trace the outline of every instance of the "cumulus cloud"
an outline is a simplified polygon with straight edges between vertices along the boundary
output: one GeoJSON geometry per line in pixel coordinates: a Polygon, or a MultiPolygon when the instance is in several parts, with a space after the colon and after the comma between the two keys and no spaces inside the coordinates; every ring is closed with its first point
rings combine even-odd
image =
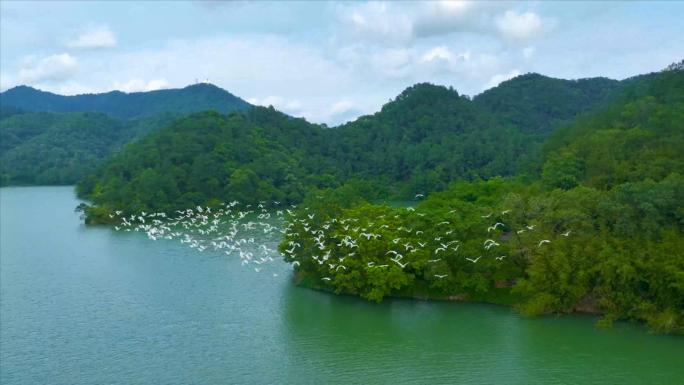
{"type": "Polygon", "coordinates": [[[271,106],[292,116],[299,117],[303,117],[313,122],[319,123],[323,122],[335,125],[341,123],[351,120],[365,112],[357,103],[348,99],[338,100],[328,103],[324,103],[320,105],[310,103],[305,107],[301,100],[272,95],[260,98],[256,97],[247,98],[246,101],[252,104],[266,107],[271,106]]]}
{"type": "Polygon", "coordinates": [[[90,50],[95,49],[111,48],[117,46],[117,41],[115,35],[107,25],[101,25],[99,26],[89,26],[84,32],[67,42],[67,47],[74,49],[90,50]]]}
{"type": "Polygon", "coordinates": [[[420,60],[422,62],[430,62],[443,61],[447,62],[462,61],[466,61],[470,60],[471,56],[470,50],[459,54],[455,54],[445,46],[439,46],[433,48],[429,50],[423,54],[420,60]]]}
{"type": "Polygon", "coordinates": [[[528,12],[520,13],[510,10],[496,18],[496,26],[499,32],[504,38],[514,40],[526,40],[540,35],[544,30],[542,21],[539,15],[533,12],[528,12]]]}
{"type": "Polygon", "coordinates": [[[402,78],[411,72],[411,65],[413,60],[411,51],[407,49],[401,48],[393,49],[374,50],[366,54],[367,56],[361,58],[361,64],[366,60],[368,61],[367,66],[364,62],[363,66],[375,76],[378,74],[388,78],[402,78]]]}
{"type": "Polygon", "coordinates": [[[5,91],[5,90],[14,86],[17,85],[17,84],[13,76],[6,72],[0,72],[0,91],[5,91]]]}
{"type": "Polygon", "coordinates": [[[133,78],[123,83],[115,82],[113,88],[125,92],[139,92],[150,91],[168,88],[170,87],[170,83],[166,79],[162,78],[145,81],[139,78],[133,78]]]}
{"type": "Polygon", "coordinates": [[[371,2],[342,7],[339,13],[342,24],[341,30],[345,33],[350,34],[353,39],[359,39],[368,40],[380,43],[400,44],[410,40],[413,34],[413,21],[409,14],[399,11],[390,4],[382,2],[371,2]]]}
{"type": "Polygon", "coordinates": [[[522,52],[524,58],[529,59],[533,57],[536,51],[534,47],[530,46],[523,49],[522,52]]]}
{"type": "Polygon", "coordinates": [[[520,71],[516,69],[504,74],[497,74],[491,77],[487,84],[487,89],[494,87],[505,81],[513,78],[522,74],[521,73],[520,71]]]}
{"type": "Polygon", "coordinates": [[[449,1],[429,1],[410,3],[394,3],[378,2],[347,5],[339,8],[339,17],[342,24],[340,31],[353,39],[383,44],[410,44],[418,40],[461,32],[499,36],[508,40],[524,40],[540,35],[545,29],[547,22],[534,12],[521,12],[505,9],[511,5],[505,2],[478,2],[467,0],[453,0],[449,1]]]}
{"type": "Polygon", "coordinates": [[[352,120],[363,114],[371,112],[366,109],[361,107],[357,102],[347,99],[343,99],[335,101],[316,111],[306,112],[308,116],[311,116],[314,121],[321,122],[331,122],[335,124],[341,124],[352,120]]]}
{"type": "Polygon", "coordinates": [[[474,1],[460,0],[446,1],[428,2],[420,3],[420,7],[414,13],[413,29],[415,37],[421,38],[441,35],[459,31],[480,30],[486,28],[487,16],[492,6],[482,3],[475,3],[474,1]]]}
{"type": "Polygon", "coordinates": [[[78,67],[77,59],[67,53],[61,53],[52,55],[38,59],[31,57],[25,59],[21,69],[19,70],[17,78],[18,82],[31,84],[49,81],[57,81],[67,79],[74,75],[78,67]]]}
{"type": "Polygon", "coordinates": [[[263,98],[255,97],[245,99],[251,104],[256,105],[267,107],[272,106],[275,108],[291,115],[300,116],[303,104],[297,99],[286,98],[279,96],[269,95],[263,98]]]}

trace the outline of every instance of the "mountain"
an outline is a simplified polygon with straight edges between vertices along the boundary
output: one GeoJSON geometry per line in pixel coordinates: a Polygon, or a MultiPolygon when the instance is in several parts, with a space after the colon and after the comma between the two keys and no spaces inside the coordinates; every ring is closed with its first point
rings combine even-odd
{"type": "MultiPolygon", "coordinates": [[[[227,115],[203,113],[189,116],[128,147],[79,184],[78,193],[103,208],[128,211],[161,210],[234,199],[252,203],[268,199],[292,203],[299,202],[310,188],[336,187],[348,180],[357,179],[376,186],[383,195],[404,198],[445,188],[451,181],[485,179],[500,175],[513,175],[537,152],[543,140],[553,129],[546,126],[569,118],[569,113],[541,123],[534,113],[516,122],[507,121],[506,115],[497,115],[486,106],[443,86],[421,83],[408,88],[376,113],[332,129],[291,118],[272,109],[256,108],[243,113],[227,115]],[[527,130],[532,120],[540,127],[538,132],[527,130]]],[[[537,82],[549,83],[548,78],[537,76],[521,83],[511,82],[500,85],[503,89],[514,88],[515,92],[502,90],[500,99],[517,98],[521,88],[529,87],[531,93],[542,88],[537,82]]],[[[568,91],[563,94],[565,102],[574,105],[571,113],[576,114],[593,106],[584,94],[568,91]]],[[[544,111],[547,101],[543,98],[527,98],[529,111],[544,111]]],[[[599,87],[606,83],[602,78],[583,82],[583,88],[599,87]]],[[[575,82],[551,82],[572,88],[575,82]]]]}
{"type": "Polygon", "coordinates": [[[410,209],[370,203],[366,191],[355,191],[353,186],[314,192],[305,198],[279,248],[287,262],[293,263],[297,282],[308,287],[380,301],[387,296],[479,301],[511,305],[527,315],[582,312],[600,315],[599,325],[607,326],[620,319],[643,321],[657,332],[684,334],[684,150],[684,71],[674,70],[628,78],[602,103],[560,127],[544,142],[537,165],[529,175],[471,181],[456,181],[440,192],[433,192],[410,209]],[[321,249],[334,264],[320,263],[311,256],[321,255],[321,249]]]}
{"type": "Polygon", "coordinates": [[[20,114],[26,112],[16,107],[15,107],[0,105],[0,119],[5,118],[7,118],[11,116],[20,114]]]}
{"type": "Polygon", "coordinates": [[[39,90],[25,86],[18,86],[0,93],[0,104],[4,107],[13,107],[29,111],[66,112],[100,112],[116,118],[125,119],[147,117],[165,113],[171,113],[179,115],[208,110],[214,110],[225,113],[236,111],[242,111],[250,108],[250,104],[227,91],[207,83],[201,83],[178,89],[171,89],[143,92],[126,93],[118,91],[96,94],[86,94],[70,96],[65,96],[39,90]]]}
{"type": "Polygon", "coordinates": [[[129,120],[116,119],[102,113],[83,112],[71,113],[37,112],[24,112],[4,115],[0,121],[0,185],[34,185],[73,184],[95,169],[101,161],[118,150],[126,143],[168,124],[173,119],[168,114],[143,119],[129,120]]]}
{"type": "Polygon", "coordinates": [[[684,227],[684,127],[684,72],[676,69],[615,82],[604,79],[561,81],[536,75],[523,75],[470,100],[452,89],[425,83],[409,87],[376,113],[332,129],[291,118],[268,107],[225,115],[213,111],[190,115],[131,144],[77,184],[78,194],[94,204],[84,209],[89,223],[107,222],[111,212],[167,211],[198,205],[216,206],[234,199],[246,204],[263,201],[302,202],[279,248],[287,262],[296,262],[296,282],[315,288],[381,301],[385,296],[471,300],[513,305],[525,314],[586,312],[603,315],[599,323],[606,326],[619,319],[643,320],[655,331],[684,334],[684,227]],[[430,195],[410,209],[371,203],[374,199],[418,197],[417,192],[430,195]],[[331,260],[345,265],[317,263],[312,256],[321,254],[321,243],[331,260]]]}
{"type": "Polygon", "coordinates": [[[402,182],[407,195],[443,188],[450,180],[463,179],[487,178],[496,175],[508,175],[516,169],[517,159],[529,151],[528,136],[515,127],[503,125],[496,117],[453,89],[426,83],[410,86],[378,112],[339,127],[335,131],[336,137],[330,154],[344,167],[347,173],[365,178],[386,178],[393,182],[402,182]]]}
{"type": "Polygon", "coordinates": [[[122,151],[110,159],[98,172],[83,179],[77,186],[77,191],[104,209],[119,208],[129,211],[154,210],[170,210],[174,208],[210,204],[218,199],[236,199],[247,202],[270,200],[293,202],[301,200],[309,186],[328,186],[337,179],[326,174],[334,169],[319,152],[327,138],[323,128],[300,119],[294,119],[271,108],[255,107],[246,112],[225,115],[212,111],[190,115],[125,147],[122,151]]]}
{"type": "Polygon", "coordinates": [[[503,82],[498,86],[476,96],[473,101],[494,114],[525,132],[543,132],[552,128],[558,124],[572,119],[579,114],[606,100],[620,85],[619,81],[603,78],[591,78],[575,80],[556,79],[531,72],[503,82]]]}
{"type": "Polygon", "coordinates": [[[544,180],[550,187],[567,188],[582,185],[603,189],[609,189],[619,184],[650,179],[658,182],[674,172],[684,175],[684,92],[684,71],[673,70],[630,78],[622,82],[623,86],[614,96],[612,101],[599,110],[586,115],[559,129],[545,144],[543,150],[544,162],[541,169],[544,180]]]}
{"type": "Polygon", "coordinates": [[[88,173],[93,171],[102,160],[121,149],[123,145],[170,123],[173,119],[197,111],[214,110],[226,113],[245,110],[251,107],[248,103],[224,90],[210,84],[202,83],[179,89],[132,93],[115,92],[70,96],[58,95],[24,86],[15,87],[0,94],[0,185],[23,184],[74,184],[88,173]]]}

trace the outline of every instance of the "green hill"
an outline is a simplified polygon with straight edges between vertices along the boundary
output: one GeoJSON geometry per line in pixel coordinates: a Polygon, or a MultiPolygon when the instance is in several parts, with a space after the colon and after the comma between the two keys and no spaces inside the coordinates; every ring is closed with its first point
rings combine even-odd
{"type": "Polygon", "coordinates": [[[78,193],[104,208],[132,211],[151,210],[164,210],[210,203],[219,199],[236,199],[252,202],[266,199],[293,202],[301,200],[308,186],[328,186],[337,178],[326,175],[328,161],[316,153],[325,141],[324,129],[300,119],[295,119],[269,108],[255,107],[247,113],[224,115],[214,112],[197,113],[180,119],[163,129],[129,145],[105,164],[99,172],[84,179],[78,184],[78,193]]]}
{"type": "Polygon", "coordinates": [[[157,129],[171,121],[169,115],[128,121],[115,119],[101,113],[71,113],[26,112],[8,116],[4,115],[0,122],[0,185],[74,184],[85,175],[94,171],[101,161],[118,150],[126,143],[157,129]]]}
{"type": "Polygon", "coordinates": [[[207,83],[202,83],[179,89],[171,89],[143,92],[126,93],[118,91],[98,94],[86,94],[70,96],[65,96],[39,90],[25,86],[14,87],[0,94],[0,104],[4,107],[13,107],[29,111],[68,112],[100,112],[116,118],[126,119],[146,117],[169,113],[179,115],[208,110],[214,110],[225,113],[246,110],[252,105],[220,88],[207,83]]]}
{"type": "Polygon", "coordinates": [[[351,294],[378,301],[387,296],[472,300],[514,305],[525,314],[585,312],[603,315],[600,325],[608,325],[619,318],[646,321],[652,329],[663,332],[684,333],[684,181],[684,71],[674,70],[627,79],[608,102],[557,130],[545,144],[538,164],[526,178],[492,178],[486,181],[452,183],[444,192],[434,193],[411,210],[367,203],[368,193],[349,186],[340,189],[318,191],[306,198],[293,224],[279,248],[288,262],[299,262],[295,269],[301,284],[338,293],[351,294]],[[311,256],[321,256],[326,249],[328,263],[319,263],[311,256]],[[313,238],[323,228],[326,237],[313,238]],[[315,220],[307,219],[310,212],[316,212],[315,220]],[[344,269],[337,267],[343,261],[344,269]]]}
{"type": "Polygon", "coordinates": [[[0,94],[0,185],[51,184],[73,184],[95,170],[101,161],[121,149],[124,144],[169,124],[173,119],[189,113],[211,109],[224,112],[241,111],[251,107],[248,103],[219,88],[209,84],[197,84],[186,88],[126,94],[118,91],[102,94],[63,96],[41,91],[25,86],[15,87],[0,94]]]}
{"type": "Polygon", "coordinates": [[[605,78],[594,78],[574,80],[557,79],[544,76],[534,73],[514,77],[502,83],[497,87],[488,90],[475,97],[474,101],[490,112],[525,132],[544,132],[554,127],[559,123],[567,122],[583,112],[589,110],[612,95],[614,91],[620,87],[620,82],[605,78]]]}
{"type": "MultiPolygon", "coordinates": [[[[89,198],[104,211],[116,209],[127,211],[169,209],[221,200],[236,199],[251,203],[267,199],[288,202],[299,202],[310,188],[335,187],[351,179],[361,179],[377,188],[379,195],[406,198],[416,194],[443,189],[453,180],[472,180],[517,174],[533,158],[544,139],[554,128],[543,126],[570,118],[570,112],[544,123],[534,113],[516,123],[494,113],[482,104],[460,95],[453,89],[424,83],[409,87],[375,114],[362,117],[353,122],[330,129],[263,108],[228,116],[217,114],[200,114],[189,116],[129,147],[103,167],[80,183],[78,190],[82,197],[89,198]],[[541,127],[537,133],[528,129],[533,123],[541,127]]],[[[518,98],[519,88],[529,86],[531,93],[542,87],[535,82],[552,83],[556,87],[576,87],[575,83],[534,76],[531,81],[505,83],[499,87],[515,87],[516,92],[501,91],[501,95],[518,98]]],[[[565,92],[564,101],[572,106],[572,114],[576,114],[592,106],[583,93],[565,92]]],[[[545,111],[546,98],[527,98],[529,111],[545,111]]],[[[583,80],[582,85],[596,84],[593,88],[601,88],[601,84],[613,84],[603,79],[583,80]]],[[[603,100],[602,96],[594,99],[595,104],[603,100]]]]}

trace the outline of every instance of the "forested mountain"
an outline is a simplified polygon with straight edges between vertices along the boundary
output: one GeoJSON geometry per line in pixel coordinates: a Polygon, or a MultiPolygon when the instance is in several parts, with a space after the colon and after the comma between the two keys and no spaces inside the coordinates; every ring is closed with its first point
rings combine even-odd
{"type": "Polygon", "coordinates": [[[521,81],[503,83],[502,90],[487,96],[487,101],[471,100],[452,89],[423,83],[408,88],[376,113],[330,130],[263,108],[237,115],[201,114],[190,116],[130,147],[78,186],[80,194],[107,209],[136,210],[158,210],[206,203],[216,200],[239,199],[251,202],[268,199],[293,203],[301,200],[307,190],[313,187],[334,187],[353,177],[381,185],[385,195],[403,198],[422,192],[441,190],[454,180],[473,180],[515,174],[531,161],[545,137],[552,131],[551,125],[568,119],[605,99],[615,83],[604,79],[588,79],[577,82],[556,80],[537,75],[528,75],[521,81]],[[558,92],[566,105],[555,118],[545,97],[520,98],[526,86],[531,94],[543,89],[547,95],[558,92]],[[493,113],[491,105],[518,106],[527,110],[525,115],[511,119],[508,113],[493,113]],[[607,89],[590,96],[586,90],[602,89],[604,84],[607,89]]]}
{"type": "Polygon", "coordinates": [[[101,113],[63,113],[41,112],[24,112],[11,114],[3,114],[0,120],[0,185],[55,184],[73,184],[89,173],[94,171],[101,161],[118,150],[126,143],[168,124],[172,119],[172,115],[160,115],[155,117],[133,120],[123,120],[115,119],[101,113]]]}
{"type": "Polygon", "coordinates": [[[26,112],[16,107],[15,107],[0,105],[0,119],[5,118],[11,117],[11,116],[19,114],[26,112]]]}
{"type": "Polygon", "coordinates": [[[245,204],[261,201],[302,202],[280,248],[287,261],[294,262],[300,284],[379,301],[386,296],[469,299],[514,305],[524,313],[583,312],[603,314],[602,325],[621,318],[646,321],[655,330],[680,333],[684,330],[684,236],[684,127],[684,72],[676,69],[634,77],[618,83],[604,79],[567,82],[534,75],[520,76],[471,100],[450,89],[423,83],[410,87],[376,113],[332,129],[291,118],[270,108],[255,108],[245,113],[222,114],[210,111],[189,116],[130,145],[78,185],[78,193],[94,202],[86,211],[90,223],[105,222],[113,210],[132,212],[172,209],[197,205],[218,205],[221,201],[238,200],[245,204]],[[377,198],[419,196],[431,194],[411,210],[370,203],[377,198]]]}
{"type": "Polygon", "coordinates": [[[126,119],[155,116],[159,114],[170,113],[179,115],[208,110],[214,110],[225,113],[249,109],[250,104],[225,90],[207,83],[200,83],[180,89],[170,89],[142,92],[126,93],[119,91],[97,94],[86,94],[70,96],[65,96],[39,90],[25,86],[14,87],[0,94],[0,104],[4,107],[14,107],[29,111],[70,112],[100,112],[116,118],[126,119]]]}
{"type": "Polygon", "coordinates": [[[203,83],[183,88],[148,92],[126,93],[116,91],[107,93],[70,96],[62,96],[23,86],[13,88],[0,94],[0,184],[73,184],[95,169],[101,161],[117,151],[126,143],[153,131],[188,113],[211,109],[223,112],[241,111],[251,107],[248,103],[224,90],[212,85],[203,83]]]}
{"type": "Polygon", "coordinates": [[[599,323],[607,325],[620,318],[646,321],[655,331],[684,333],[684,162],[684,71],[675,70],[627,79],[606,104],[559,129],[546,143],[539,163],[524,180],[513,178],[453,183],[444,192],[434,193],[412,209],[396,208],[363,202],[376,197],[353,186],[312,192],[304,201],[299,212],[280,248],[287,261],[298,262],[295,268],[300,284],[337,292],[351,294],[378,301],[387,296],[475,300],[514,305],[524,313],[585,312],[604,315],[599,323]],[[318,263],[324,249],[326,263],[318,263]]]}
{"type": "Polygon", "coordinates": [[[498,86],[476,96],[473,100],[494,114],[525,132],[543,132],[552,128],[558,123],[566,121],[604,101],[620,86],[620,82],[605,78],[596,78],[573,80],[556,79],[533,73],[515,77],[502,83],[498,86]]]}
{"type": "Polygon", "coordinates": [[[444,188],[448,182],[457,179],[487,178],[496,175],[509,175],[517,168],[519,158],[525,156],[535,141],[515,127],[502,124],[495,115],[488,113],[466,97],[458,94],[455,90],[429,84],[418,84],[408,88],[374,115],[362,117],[335,130],[330,154],[347,174],[367,178],[386,178],[394,183],[403,183],[405,195],[444,188]]]}
{"type": "Polygon", "coordinates": [[[83,179],[77,188],[80,195],[91,199],[107,213],[112,209],[123,209],[128,211],[163,210],[205,204],[229,198],[252,202],[268,199],[292,202],[301,200],[309,186],[335,186],[338,175],[333,176],[326,173],[333,168],[330,161],[319,154],[319,149],[323,147],[326,136],[322,127],[312,125],[301,119],[295,119],[269,108],[255,107],[246,113],[225,115],[214,112],[197,113],[181,119],[162,130],[131,144],[107,162],[100,172],[83,179]]]}
{"type": "Polygon", "coordinates": [[[609,189],[619,184],[649,179],[659,181],[673,172],[684,174],[684,87],[684,70],[674,70],[624,80],[625,85],[615,96],[613,101],[594,113],[584,116],[557,131],[544,145],[543,181],[550,187],[570,188],[581,184],[601,189],[609,189]]]}

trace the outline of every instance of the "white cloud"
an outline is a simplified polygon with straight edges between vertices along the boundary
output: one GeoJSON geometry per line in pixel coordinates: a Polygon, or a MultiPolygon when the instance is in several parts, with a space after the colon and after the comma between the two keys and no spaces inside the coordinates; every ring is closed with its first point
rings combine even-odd
{"type": "Polygon", "coordinates": [[[311,119],[316,122],[330,122],[334,124],[341,124],[354,119],[361,115],[372,112],[366,108],[362,108],[357,102],[347,99],[341,99],[343,100],[338,100],[316,111],[305,112],[307,116],[311,116],[311,119]]]}
{"type": "Polygon", "coordinates": [[[331,114],[336,115],[343,114],[350,111],[351,110],[357,108],[354,102],[347,100],[341,100],[332,104],[329,111],[331,114]]]}
{"type": "Polygon", "coordinates": [[[83,33],[66,43],[67,47],[74,49],[81,49],[86,50],[107,48],[111,48],[117,46],[117,41],[115,35],[107,25],[101,25],[99,26],[94,26],[88,27],[83,33]]]}
{"type": "Polygon", "coordinates": [[[170,83],[164,78],[154,79],[147,82],[139,78],[133,78],[124,83],[114,82],[114,89],[120,90],[124,92],[137,92],[150,91],[168,88],[170,87],[170,83]]]}
{"type": "Polygon", "coordinates": [[[390,48],[392,49],[374,50],[361,57],[362,62],[368,60],[367,67],[365,63],[363,65],[366,69],[367,73],[388,78],[402,78],[409,74],[411,70],[412,59],[412,54],[409,50],[401,48],[390,48]]]}
{"type": "MultiPolygon", "coordinates": [[[[394,2],[355,3],[337,8],[341,25],[337,33],[342,39],[346,36],[348,40],[369,42],[384,45],[399,45],[413,44],[418,40],[460,32],[494,35],[499,34],[499,29],[496,16],[510,4],[503,2],[478,2],[470,0],[452,0],[450,1],[429,1],[400,3],[394,2]]],[[[519,15],[515,12],[513,16],[519,15]]]]}
{"type": "Polygon", "coordinates": [[[471,58],[471,52],[467,51],[459,54],[455,54],[445,46],[438,46],[431,49],[422,55],[420,62],[428,62],[445,61],[450,63],[458,61],[469,61],[471,58]]]}
{"type": "Polygon", "coordinates": [[[61,82],[57,84],[35,84],[36,88],[41,89],[48,89],[52,92],[62,95],[73,95],[90,93],[94,93],[98,92],[98,90],[73,80],[70,80],[65,82],[61,82]]]}
{"type": "Polygon", "coordinates": [[[49,81],[57,81],[66,79],[73,76],[78,67],[78,63],[76,58],[66,53],[62,53],[45,57],[41,59],[37,59],[33,57],[27,57],[18,73],[17,79],[19,83],[26,83],[31,84],[49,81]]]}
{"type": "Polygon", "coordinates": [[[534,56],[536,49],[535,51],[535,47],[529,46],[531,47],[527,47],[522,50],[523,57],[526,59],[530,59],[534,56]]]}
{"type": "Polygon", "coordinates": [[[345,34],[350,34],[352,39],[361,39],[378,43],[387,44],[402,44],[410,40],[413,34],[412,28],[412,20],[410,16],[402,12],[398,12],[391,4],[383,2],[370,2],[356,5],[341,7],[339,13],[342,24],[341,31],[345,34]]]}
{"type": "Polygon", "coordinates": [[[6,72],[0,72],[0,91],[4,92],[6,90],[16,85],[18,85],[13,77],[13,76],[6,72]]]}
{"type": "Polygon", "coordinates": [[[491,77],[488,82],[486,86],[487,89],[494,87],[495,87],[500,84],[500,83],[513,78],[517,76],[521,75],[521,72],[517,70],[513,70],[508,73],[502,74],[497,74],[491,77]]]}
{"type": "Polygon", "coordinates": [[[510,10],[496,18],[496,26],[499,32],[504,38],[514,40],[526,40],[537,36],[543,32],[543,24],[541,18],[535,13],[531,12],[519,13],[513,10],[510,10]]]}
{"type": "Polygon", "coordinates": [[[428,2],[420,3],[420,7],[414,14],[414,35],[419,38],[442,35],[458,31],[465,31],[477,29],[482,29],[481,23],[486,19],[488,8],[482,4],[471,1],[460,0],[462,1],[446,1],[428,2]],[[478,17],[478,11],[480,15],[485,17],[478,17]]]}
{"type": "Polygon", "coordinates": [[[440,60],[444,60],[448,61],[452,60],[452,54],[446,47],[442,46],[438,46],[433,48],[427,52],[421,57],[420,62],[428,62],[440,60]]]}
{"type": "Polygon", "coordinates": [[[254,105],[264,106],[265,107],[272,106],[277,109],[294,116],[300,116],[303,104],[299,100],[295,99],[286,98],[279,96],[270,95],[262,98],[255,97],[247,98],[246,101],[254,105]]]}

